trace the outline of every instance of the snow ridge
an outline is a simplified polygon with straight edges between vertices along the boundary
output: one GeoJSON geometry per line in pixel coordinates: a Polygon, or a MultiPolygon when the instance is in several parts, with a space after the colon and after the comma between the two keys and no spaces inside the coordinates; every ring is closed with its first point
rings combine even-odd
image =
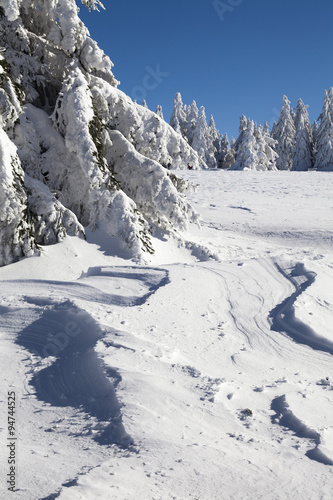
{"type": "Polygon", "coordinates": [[[323,337],[321,337],[311,328],[295,317],[295,309],[293,305],[297,298],[310,286],[314,283],[316,274],[306,270],[303,263],[297,263],[288,275],[276,262],[275,264],[279,272],[294,285],[295,291],[280,304],[275,307],[269,314],[269,320],[271,324],[271,329],[280,333],[285,332],[296,342],[306,345],[316,350],[321,350],[333,355],[333,343],[323,337]]]}
{"type": "Polygon", "coordinates": [[[278,396],[272,401],[271,408],[276,413],[271,417],[273,423],[277,423],[282,426],[294,432],[296,436],[314,441],[316,447],[307,451],[306,455],[309,459],[314,460],[322,464],[332,466],[333,464],[333,460],[326,456],[320,448],[321,444],[321,434],[305,425],[301,419],[297,418],[291,410],[286,400],[286,395],[278,396]]]}

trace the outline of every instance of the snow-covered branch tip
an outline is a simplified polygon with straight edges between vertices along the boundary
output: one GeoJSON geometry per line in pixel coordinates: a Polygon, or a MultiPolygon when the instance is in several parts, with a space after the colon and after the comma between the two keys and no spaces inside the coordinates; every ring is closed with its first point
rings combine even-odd
{"type": "Polygon", "coordinates": [[[81,0],[81,3],[86,6],[89,10],[90,11],[95,10],[99,12],[99,7],[105,10],[105,9],[104,5],[99,1],[101,0],[81,0]]]}

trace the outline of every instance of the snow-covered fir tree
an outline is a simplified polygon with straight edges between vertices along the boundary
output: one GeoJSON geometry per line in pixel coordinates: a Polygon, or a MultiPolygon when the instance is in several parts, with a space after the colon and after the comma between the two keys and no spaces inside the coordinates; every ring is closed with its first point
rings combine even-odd
{"type": "Polygon", "coordinates": [[[230,149],[230,145],[229,141],[228,136],[226,133],[222,138],[220,135],[220,150],[217,155],[217,164],[218,168],[226,168],[225,165],[225,159],[229,149],[230,149]]]}
{"type": "Polygon", "coordinates": [[[259,126],[256,132],[256,139],[257,143],[256,147],[257,151],[257,159],[256,170],[277,170],[276,163],[278,155],[275,151],[276,141],[270,136],[269,129],[267,122],[266,121],[265,127],[259,126]]]}
{"type": "Polygon", "coordinates": [[[230,168],[232,170],[276,170],[276,161],[277,155],[273,148],[276,146],[276,141],[272,139],[267,131],[267,127],[264,131],[262,126],[257,127],[254,122],[243,115],[240,120],[240,134],[236,142],[237,147],[236,152],[236,159],[234,163],[230,168]]]}
{"type": "Polygon", "coordinates": [[[296,129],[295,128],[293,114],[290,106],[290,102],[286,96],[283,96],[283,103],[278,121],[272,134],[272,138],[277,141],[276,148],[276,152],[278,155],[276,165],[279,170],[290,170],[292,167],[292,159],[296,129]]]}
{"type": "Polygon", "coordinates": [[[194,144],[193,143],[194,131],[196,127],[197,121],[198,121],[199,111],[195,100],[193,100],[190,106],[187,107],[186,116],[186,136],[190,145],[194,144]]]}
{"type": "Polygon", "coordinates": [[[236,160],[231,169],[234,170],[254,170],[256,163],[256,147],[255,126],[253,121],[248,119],[243,115],[240,120],[239,132],[240,132],[238,139],[236,141],[235,146],[236,160]]]}
{"type": "Polygon", "coordinates": [[[163,111],[162,112],[162,107],[161,105],[157,105],[156,111],[156,115],[161,119],[164,120],[163,111]]]}
{"type": "Polygon", "coordinates": [[[312,135],[313,141],[314,144],[317,140],[318,131],[319,127],[318,122],[315,120],[312,125],[311,128],[312,135]]]}
{"type": "MultiPolygon", "coordinates": [[[[137,104],[117,88],[118,83],[111,70],[112,64],[110,60],[90,37],[78,14],[79,10],[74,0],[42,0],[35,2],[24,0],[0,0],[0,211],[0,266],[39,251],[39,245],[57,242],[67,234],[78,235],[84,233],[84,227],[99,228],[111,237],[117,237],[133,256],[141,256],[145,251],[153,252],[150,233],[158,226],[170,231],[183,228],[197,217],[181,192],[186,186],[164,167],[185,168],[189,164],[198,169],[201,161],[188,143],[156,114],[137,104]]],[[[98,9],[103,5],[97,0],[82,0],[89,9],[98,9]]]]}
{"type": "Polygon", "coordinates": [[[333,87],[331,87],[328,92],[325,91],[322,111],[319,117],[320,122],[316,136],[316,159],[314,168],[318,170],[333,170],[333,87]]]}
{"type": "Polygon", "coordinates": [[[235,162],[235,153],[234,148],[235,140],[233,139],[230,145],[229,141],[228,136],[226,133],[222,139],[222,168],[227,169],[231,168],[235,162]]]}
{"type": "Polygon", "coordinates": [[[216,127],[213,115],[211,115],[210,120],[208,127],[209,138],[210,148],[211,153],[214,157],[215,161],[214,162],[215,167],[222,168],[223,166],[224,154],[222,138],[219,132],[216,127]]]}
{"type": "Polygon", "coordinates": [[[170,119],[170,125],[176,132],[181,134],[182,136],[186,137],[187,124],[186,117],[186,112],[185,114],[181,93],[177,92],[173,100],[174,104],[172,113],[170,119]]]}
{"type": "Polygon", "coordinates": [[[198,118],[195,129],[193,135],[192,147],[198,154],[203,163],[207,165],[211,168],[216,168],[215,149],[212,141],[210,137],[210,132],[209,128],[207,124],[205,110],[204,106],[201,106],[198,118]]]}
{"type": "Polygon", "coordinates": [[[244,114],[240,118],[239,130],[239,134],[236,140],[234,141],[233,148],[235,156],[237,156],[238,150],[240,145],[243,142],[245,133],[246,133],[248,126],[248,120],[244,114]]]}
{"type": "Polygon", "coordinates": [[[177,93],[174,99],[174,106],[170,121],[170,125],[187,140],[188,144],[197,152],[202,162],[202,167],[217,168],[223,168],[224,157],[228,154],[228,167],[233,163],[233,153],[229,150],[229,144],[223,143],[223,139],[216,127],[212,114],[208,126],[206,119],[205,108],[201,105],[200,114],[196,103],[193,99],[191,105],[183,105],[181,94],[177,93]]]}
{"type": "Polygon", "coordinates": [[[296,130],[295,137],[295,141],[293,151],[293,157],[292,170],[299,171],[308,171],[312,166],[312,132],[307,110],[307,107],[300,98],[297,104],[295,120],[295,126],[296,130]]]}
{"type": "Polygon", "coordinates": [[[317,151],[317,142],[318,132],[319,126],[317,121],[315,120],[312,125],[311,127],[312,139],[312,164],[314,165],[316,161],[317,151]]]}

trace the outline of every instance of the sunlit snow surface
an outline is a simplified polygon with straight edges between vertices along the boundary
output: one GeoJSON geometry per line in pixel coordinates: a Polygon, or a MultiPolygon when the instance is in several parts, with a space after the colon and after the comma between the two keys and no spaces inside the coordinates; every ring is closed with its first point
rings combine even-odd
{"type": "Polygon", "coordinates": [[[193,224],[186,240],[209,247],[215,259],[202,261],[165,235],[155,240],[156,254],[148,265],[140,265],[102,251],[100,246],[71,237],[56,246],[46,247],[42,258],[31,258],[0,269],[1,373],[1,498],[10,498],[6,490],[7,456],[7,391],[17,391],[17,490],[11,499],[67,499],[176,500],[251,499],[332,499],[333,484],[333,247],[333,175],[322,173],[193,171],[181,173],[200,187],[189,199],[202,216],[201,229],[193,224]]]}

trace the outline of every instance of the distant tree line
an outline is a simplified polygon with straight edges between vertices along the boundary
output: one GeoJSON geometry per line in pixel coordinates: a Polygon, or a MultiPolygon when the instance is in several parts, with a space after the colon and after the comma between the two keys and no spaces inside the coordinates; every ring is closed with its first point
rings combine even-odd
{"type": "MultiPolygon", "coordinates": [[[[271,132],[267,123],[258,126],[253,120],[247,118],[243,115],[240,119],[239,134],[238,138],[230,143],[227,134],[221,135],[217,129],[212,115],[208,125],[203,105],[199,110],[194,100],[191,105],[184,105],[180,93],[175,94],[173,111],[170,120],[170,124],[189,144],[198,154],[203,167],[237,170],[288,170],[299,171],[318,170],[333,171],[333,86],[325,92],[323,106],[319,119],[311,125],[309,119],[307,107],[300,98],[294,111],[291,107],[288,98],[283,95],[283,103],[278,121],[274,122],[271,132]]],[[[158,105],[157,114],[163,118],[162,109],[158,105]]]]}

